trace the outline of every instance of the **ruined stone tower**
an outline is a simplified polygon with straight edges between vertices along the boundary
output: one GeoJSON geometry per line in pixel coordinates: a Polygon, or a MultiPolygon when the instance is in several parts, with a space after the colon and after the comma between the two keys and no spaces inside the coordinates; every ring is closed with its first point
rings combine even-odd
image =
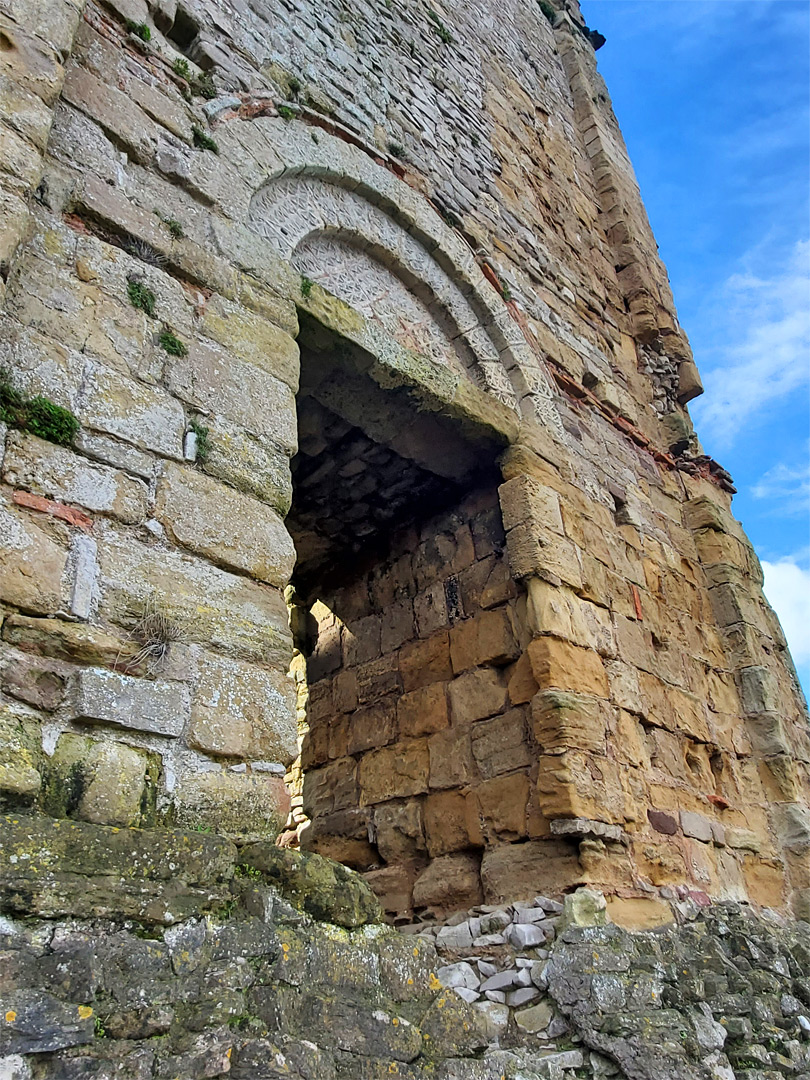
{"type": "MultiPolygon", "coordinates": [[[[114,850],[147,832],[155,845],[274,841],[327,856],[364,875],[393,922],[593,887],[608,896],[608,908],[656,911],[676,896],[740,902],[810,918],[810,743],[804,701],[752,547],[731,512],[731,477],[701,451],[686,406],[702,390],[593,51],[602,39],[586,27],[575,0],[427,4],[422,0],[8,0],[0,5],[0,307],[2,472],[0,793],[6,806],[5,899],[47,918],[79,914],[81,858],[58,850],[39,877],[24,874],[60,823],[80,848],[114,850]]],[[[207,909],[211,861],[166,898],[139,901],[109,868],[104,902],[90,913],[171,923],[207,909]]]]}

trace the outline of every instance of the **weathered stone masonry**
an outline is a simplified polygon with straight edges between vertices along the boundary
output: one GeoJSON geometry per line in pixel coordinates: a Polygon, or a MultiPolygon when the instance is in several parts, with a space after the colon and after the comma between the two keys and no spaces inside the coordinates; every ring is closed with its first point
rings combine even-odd
{"type": "MultiPolygon", "coordinates": [[[[0,553],[0,795],[9,812],[83,828],[210,831],[243,846],[277,837],[360,869],[398,922],[565,893],[583,883],[656,912],[680,893],[810,915],[810,752],[806,708],[751,545],[732,515],[729,474],[703,454],[685,408],[701,387],[577,4],[396,5],[218,0],[9,0],[0,6],[0,342],[3,378],[0,553]],[[79,430],[61,439],[27,419],[31,398],[75,413],[79,430]]],[[[70,907],[38,911],[45,919],[83,914],[70,907]]]]}

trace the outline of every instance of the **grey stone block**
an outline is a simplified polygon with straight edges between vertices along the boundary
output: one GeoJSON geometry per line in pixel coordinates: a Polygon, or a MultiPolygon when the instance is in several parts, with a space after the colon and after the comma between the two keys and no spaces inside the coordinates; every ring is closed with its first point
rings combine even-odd
{"type": "Polygon", "coordinates": [[[173,737],[181,734],[189,718],[190,706],[188,687],[180,683],[160,682],[134,678],[103,669],[83,669],[78,674],[73,712],[73,719],[110,724],[121,727],[173,737]]]}

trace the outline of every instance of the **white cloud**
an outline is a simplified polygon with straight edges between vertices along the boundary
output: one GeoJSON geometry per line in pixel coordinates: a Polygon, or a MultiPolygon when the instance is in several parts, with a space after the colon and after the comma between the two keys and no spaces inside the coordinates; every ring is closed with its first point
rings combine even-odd
{"type": "Polygon", "coordinates": [[[706,394],[694,406],[699,432],[715,451],[730,446],[747,425],[789,394],[805,392],[810,376],[810,241],[797,242],[784,266],[768,276],[747,270],[733,275],[728,279],[711,313],[714,323],[712,336],[720,343],[710,350],[711,366],[703,375],[706,394]]]}
{"type": "Polygon", "coordinates": [[[806,462],[796,467],[791,467],[782,462],[774,466],[765,473],[760,478],[751,488],[751,493],[755,499],[770,501],[773,505],[770,513],[793,517],[809,515],[810,511],[810,448],[808,448],[808,456],[806,462]]]}
{"type": "Polygon", "coordinates": [[[796,666],[810,665],[810,567],[800,566],[796,556],[782,558],[775,562],[763,561],[764,581],[764,591],[780,620],[796,666]]]}

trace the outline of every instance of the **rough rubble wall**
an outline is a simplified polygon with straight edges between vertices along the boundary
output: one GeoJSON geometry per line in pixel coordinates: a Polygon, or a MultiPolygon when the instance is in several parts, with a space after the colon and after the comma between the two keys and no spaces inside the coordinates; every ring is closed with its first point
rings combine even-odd
{"type": "Polygon", "coordinates": [[[549,899],[480,909],[475,921],[510,927],[508,942],[496,935],[472,947],[457,936],[466,924],[449,927],[434,942],[380,925],[375,897],[358,875],[316,856],[304,856],[261,842],[237,848],[222,839],[178,832],[121,829],[16,816],[6,819],[0,859],[0,962],[0,1071],[7,1080],[189,1080],[225,1076],[240,1080],[377,1080],[391,1076],[417,1080],[760,1080],[786,1075],[806,1078],[810,1064],[810,958],[806,924],[764,920],[732,903],[703,909],[688,900],[662,906],[658,929],[631,933],[608,921],[602,894],[579,889],[562,905],[549,899]]]}
{"type": "MultiPolygon", "coordinates": [[[[303,7],[113,0],[89,5],[12,3],[1,10],[4,121],[1,346],[15,393],[71,408],[81,428],[66,447],[33,434],[20,405],[5,414],[2,529],[4,800],[64,816],[124,826],[176,822],[246,840],[274,835],[288,810],[282,774],[297,752],[285,589],[296,554],[283,520],[292,499],[289,459],[296,451],[299,312],[349,344],[378,390],[405,394],[415,415],[435,414],[466,438],[505,448],[500,503],[513,589],[526,599],[516,637],[526,686],[523,757],[503,775],[528,789],[526,824],[469,839],[488,867],[488,895],[509,901],[587,881],[617,892],[648,893],[677,886],[807,914],[810,893],[807,718],[780,628],[762,596],[757,559],[730,511],[730,482],[720,468],[701,455],[682,405],[698,388],[623,146],[576,12],[557,11],[554,28],[538,5],[520,2],[433,11],[419,4],[303,7]]],[[[507,722],[507,702],[479,717],[475,702],[444,739],[469,726],[473,743],[507,722]]],[[[479,641],[475,604],[451,631],[479,641]]],[[[493,653],[475,659],[487,679],[506,678],[493,653]]],[[[414,600],[408,580],[393,603],[414,600]]]]}

